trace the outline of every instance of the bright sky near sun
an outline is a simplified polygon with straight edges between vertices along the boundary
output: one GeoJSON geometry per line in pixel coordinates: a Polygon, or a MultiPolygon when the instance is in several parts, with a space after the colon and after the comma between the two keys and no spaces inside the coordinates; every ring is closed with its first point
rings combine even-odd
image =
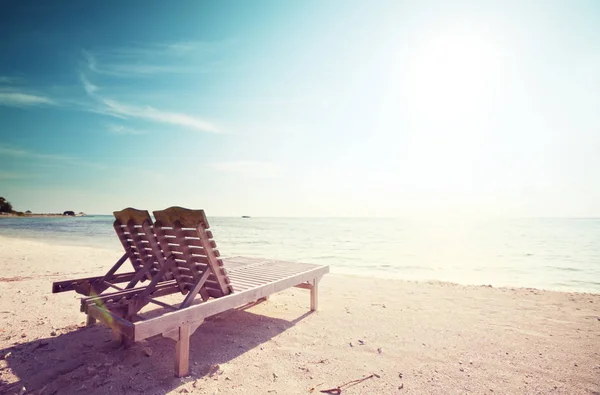
{"type": "Polygon", "coordinates": [[[600,216],[600,3],[596,1],[235,1],[74,1],[4,1],[0,17],[0,193],[18,209],[39,212],[81,211],[105,214],[128,206],[156,210],[173,205],[205,209],[212,215],[295,216],[396,216],[434,214],[513,216],[600,216]]]}

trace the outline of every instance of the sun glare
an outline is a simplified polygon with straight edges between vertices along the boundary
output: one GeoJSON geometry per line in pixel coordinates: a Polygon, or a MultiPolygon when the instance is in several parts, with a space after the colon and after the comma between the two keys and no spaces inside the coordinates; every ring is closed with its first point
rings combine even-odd
{"type": "Polygon", "coordinates": [[[409,73],[409,81],[411,101],[417,112],[444,119],[460,117],[474,111],[481,110],[491,92],[490,87],[496,74],[495,70],[498,66],[498,60],[495,55],[495,44],[490,39],[489,34],[466,28],[454,28],[439,32],[424,41],[413,58],[409,73]]]}

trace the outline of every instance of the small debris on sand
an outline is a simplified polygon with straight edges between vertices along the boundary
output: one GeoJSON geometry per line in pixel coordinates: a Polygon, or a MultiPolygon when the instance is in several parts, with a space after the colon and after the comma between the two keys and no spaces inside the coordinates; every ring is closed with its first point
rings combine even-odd
{"type": "Polygon", "coordinates": [[[327,359],[321,359],[321,360],[313,362],[311,363],[318,364],[323,364],[327,362],[329,360],[327,359]]]}
{"type": "Polygon", "coordinates": [[[333,388],[319,391],[322,393],[331,394],[341,394],[342,392],[342,388],[344,387],[348,387],[356,385],[366,380],[373,378],[373,377],[380,378],[380,376],[374,373],[370,375],[359,379],[350,381],[333,388]]]}
{"type": "Polygon", "coordinates": [[[213,377],[216,376],[221,375],[224,373],[220,365],[216,364],[209,367],[207,372],[209,377],[213,377]]]}

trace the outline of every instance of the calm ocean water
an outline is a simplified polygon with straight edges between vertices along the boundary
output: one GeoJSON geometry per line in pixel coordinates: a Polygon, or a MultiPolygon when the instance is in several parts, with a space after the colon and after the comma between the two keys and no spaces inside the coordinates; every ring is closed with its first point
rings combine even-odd
{"type": "MultiPolygon", "coordinates": [[[[469,284],[485,284],[600,293],[600,219],[521,219],[468,222],[425,221],[394,219],[241,218],[213,217],[209,219],[222,256],[244,255],[331,265],[332,272],[414,280],[438,280],[469,284]]],[[[121,247],[114,233],[111,216],[90,216],[71,218],[0,218],[0,235],[35,239],[70,245],[85,245],[121,251],[121,247]]]]}

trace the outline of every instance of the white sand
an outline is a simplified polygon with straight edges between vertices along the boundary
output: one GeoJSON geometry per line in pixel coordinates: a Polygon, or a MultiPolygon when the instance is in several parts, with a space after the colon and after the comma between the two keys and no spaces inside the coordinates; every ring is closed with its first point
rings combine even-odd
{"type": "Polygon", "coordinates": [[[443,283],[423,283],[353,277],[329,274],[321,282],[320,311],[308,314],[308,291],[293,289],[276,295],[266,302],[245,310],[231,311],[204,323],[191,338],[191,377],[180,379],[173,377],[174,341],[157,337],[126,350],[114,346],[108,329],[102,326],[83,328],[84,314],[79,312],[79,295],[72,293],[51,295],[51,282],[57,280],[103,274],[122,252],[82,247],[55,246],[39,242],[1,237],[0,245],[0,393],[18,393],[24,386],[27,393],[58,394],[181,393],[218,394],[302,394],[315,393],[374,373],[378,376],[342,390],[342,394],[600,394],[600,295],[455,285],[443,283]]]}

